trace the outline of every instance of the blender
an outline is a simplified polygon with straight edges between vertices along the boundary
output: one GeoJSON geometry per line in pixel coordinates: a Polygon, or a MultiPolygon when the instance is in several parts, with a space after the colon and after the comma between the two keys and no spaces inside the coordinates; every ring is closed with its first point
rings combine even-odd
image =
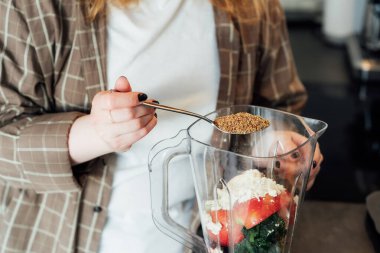
{"type": "Polygon", "coordinates": [[[240,112],[247,112],[269,120],[270,126],[260,131],[243,135],[221,132],[204,120],[198,120],[172,138],[163,140],[156,144],[149,153],[149,166],[151,189],[152,213],[155,224],[162,232],[183,244],[194,252],[217,253],[226,252],[230,253],[257,252],[288,253],[290,249],[294,228],[304,195],[313,160],[317,140],[327,128],[327,124],[322,121],[303,117],[277,110],[262,107],[246,105],[237,105],[217,110],[206,116],[211,119],[240,112]],[[187,178],[193,182],[202,237],[175,221],[170,214],[170,190],[173,171],[177,173],[182,169],[171,165],[180,157],[187,160],[190,167],[192,178],[187,178]]]}

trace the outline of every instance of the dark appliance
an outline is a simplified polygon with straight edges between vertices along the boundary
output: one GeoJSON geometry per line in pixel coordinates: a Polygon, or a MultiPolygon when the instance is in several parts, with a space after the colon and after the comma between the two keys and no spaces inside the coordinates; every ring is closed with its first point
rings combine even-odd
{"type": "Polygon", "coordinates": [[[350,60],[350,63],[355,77],[365,82],[380,81],[380,0],[367,0],[366,11],[364,18],[364,25],[360,34],[351,36],[347,41],[347,48],[350,60]]]}

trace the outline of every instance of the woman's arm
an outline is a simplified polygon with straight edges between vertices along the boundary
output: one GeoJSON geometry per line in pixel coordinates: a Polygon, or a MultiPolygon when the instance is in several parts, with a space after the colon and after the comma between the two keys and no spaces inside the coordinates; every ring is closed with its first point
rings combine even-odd
{"type": "Polygon", "coordinates": [[[131,145],[150,131],[156,123],[153,109],[141,106],[138,92],[132,92],[127,79],[121,77],[115,87],[120,91],[111,93],[104,91],[97,93],[92,101],[92,106],[90,114],[85,113],[86,108],[87,90],[80,70],[82,62],[79,49],[74,46],[75,37],[74,24],[62,26],[60,22],[70,22],[76,18],[66,19],[60,16],[70,10],[75,12],[74,5],[68,4],[66,12],[60,13],[56,1],[40,3],[32,3],[21,0],[8,1],[0,0],[0,111],[0,178],[17,187],[33,189],[37,192],[79,191],[80,187],[74,177],[79,167],[73,165],[85,162],[110,152],[127,150],[131,145]],[[72,50],[76,51],[74,60],[72,50]],[[42,14],[40,8],[44,10],[42,14]]]}
{"type": "Polygon", "coordinates": [[[259,60],[258,72],[254,92],[255,100],[255,104],[258,104],[299,114],[306,103],[307,95],[305,88],[299,79],[294,60],[288,33],[285,15],[282,7],[278,0],[269,0],[265,1],[267,6],[265,12],[262,16],[262,31],[260,38],[261,57],[259,60]]]}
{"type": "MultiPolygon", "coordinates": [[[[80,188],[74,176],[77,169],[73,165],[85,162],[110,152],[127,150],[133,143],[147,134],[157,124],[153,109],[139,105],[141,99],[138,92],[132,92],[126,78],[119,78],[116,88],[119,92],[99,92],[94,97],[90,114],[85,113],[86,88],[82,82],[71,83],[85,78],[77,75],[82,62],[80,58],[75,61],[69,61],[72,57],[71,51],[59,51],[65,49],[76,50],[72,44],[75,39],[73,34],[67,34],[59,24],[62,13],[58,13],[54,1],[44,3],[43,10],[50,14],[46,16],[39,12],[39,2],[31,4],[22,0],[7,1],[0,0],[0,45],[1,49],[0,60],[0,144],[0,178],[17,187],[31,188],[38,192],[78,191],[80,188]],[[73,62],[75,66],[67,65],[73,62]],[[65,67],[65,72],[60,72],[65,67]]],[[[76,32],[67,28],[71,33],[76,32]]],[[[72,8],[69,4],[67,8],[72,8]]]]}
{"type": "Polygon", "coordinates": [[[140,102],[148,98],[145,94],[137,92],[133,92],[127,78],[121,77],[116,81],[115,90],[100,92],[95,96],[90,114],[79,118],[75,121],[71,129],[69,137],[69,149],[71,160],[75,164],[81,163],[111,152],[123,152],[129,149],[131,145],[149,133],[157,123],[157,119],[154,115],[154,109],[140,105],[140,102]]]}
{"type": "Polygon", "coordinates": [[[51,91],[53,87],[46,82],[51,79],[52,73],[47,73],[49,68],[53,69],[51,59],[47,57],[42,63],[41,56],[43,51],[48,49],[52,50],[53,46],[50,41],[46,41],[46,48],[35,48],[31,32],[39,32],[41,37],[45,34],[40,30],[30,31],[30,22],[32,22],[25,13],[27,2],[0,0],[0,7],[0,131],[0,177],[11,185],[23,188],[31,188],[39,192],[74,191],[79,191],[79,186],[74,178],[67,143],[70,129],[75,119],[85,114],[78,112],[55,112],[55,105],[53,96],[51,91]]]}

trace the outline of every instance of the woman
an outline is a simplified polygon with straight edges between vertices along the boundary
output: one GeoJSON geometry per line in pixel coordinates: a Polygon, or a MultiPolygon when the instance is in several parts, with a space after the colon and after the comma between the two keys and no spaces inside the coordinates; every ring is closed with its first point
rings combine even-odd
{"type": "MultiPolygon", "coordinates": [[[[180,128],[187,126],[193,119],[158,111],[159,125],[154,110],[140,105],[141,101],[158,99],[162,103],[184,108],[203,114],[220,107],[235,104],[257,104],[299,113],[306,100],[306,91],[298,79],[291,52],[283,12],[278,0],[230,1],[181,0],[173,1],[164,0],[118,1],[94,0],[81,1],[72,0],[46,1],[0,0],[0,78],[1,82],[0,179],[0,250],[4,252],[180,252],[181,246],[163,235],[154,227],[149,211],[149,194],[146,158],[150,147],[159,140],[172,135],[180,128]]],[[[179,205],[173,208],[185,224],[189,224],[187,207],[179,205]]],[[[317,164],[309,181],[311,187],[323,156],[316,151],[317,164]]],[[[184,188],[179,201],[184,202],[194,197],[184,188]]]]}

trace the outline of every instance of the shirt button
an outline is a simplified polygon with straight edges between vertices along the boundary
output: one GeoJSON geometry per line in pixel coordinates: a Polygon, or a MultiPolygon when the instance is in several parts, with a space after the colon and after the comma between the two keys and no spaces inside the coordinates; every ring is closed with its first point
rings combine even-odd
{"type": "Polygon", "coordinates": [[[100,206],[95,206],[93,209],[94,212],[98,213],[102,211],[102,207],[100,206]]]}

